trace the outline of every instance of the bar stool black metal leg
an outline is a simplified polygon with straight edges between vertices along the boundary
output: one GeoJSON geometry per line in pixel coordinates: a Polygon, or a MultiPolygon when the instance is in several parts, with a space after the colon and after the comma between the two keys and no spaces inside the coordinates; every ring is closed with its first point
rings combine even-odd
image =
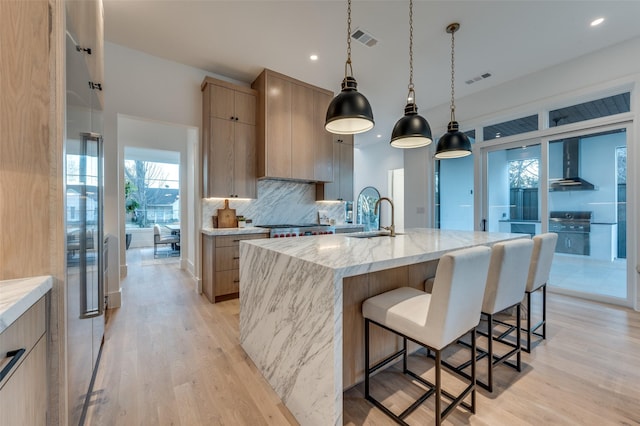
{"type": "Polygon", "coordinates": [[[435,388],[435,406],[436,416],[435,420],[436,426],[440,426],[442,422],[441,392],[441,388],[442,384],[441,379],[441,370],[442,366],[441,351],[439,350],[435,350],[435,388]]]}
{"type": "Polygon", "coordinates": [[[543,295],[543,303],[542,322],[543,320],[542,327],[542,339],[546,339],[546,302],[547,296],[546,285],[545,283],[542,287],[543,295]]]}
{"type": "Polygon", "coordinates": [[[527,353],[530,353],[531,349],[531,297],[531,292],[527,292],[527,331],[526,329],[527,335],[527,342],[526,349],[525,349],[527,353]]]}
{"type": "Polygon", "coordinates": [[[517,371],[520,372],[521,370],[521,314],[521,303],[519,303],[516,308],[517,316],[516,320],[517,328],[516,326],[517,332],[516,346],[517,350],[517,371]]]}
{"type": "Polygon", "coordinates": [[[370,324],[370,320],[365,318],[365,399],[368,399],[370,395],[370,367],[369,352],[370,324]]]}
{"type": "Polygon", "coordinates": [[[493,373],[493,337],[492,333],[493,329],[493,315],[487,314],[488,331],[487,336],[488,341],[487,344],[488,357],[487,355],[488,363],[487,367],[488,369],[488,382],[487,390],[492,393],[493,377],[492,379],[493,373]]]}

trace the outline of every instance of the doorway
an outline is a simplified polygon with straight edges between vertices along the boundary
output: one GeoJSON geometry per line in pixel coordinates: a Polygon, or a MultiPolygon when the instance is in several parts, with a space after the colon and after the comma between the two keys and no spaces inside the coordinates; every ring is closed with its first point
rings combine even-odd
{"type": "Polygon", "coordinates": [[[131,147],[125,147],[124,173],[125,177],[125,235],[127,246],[127,257],[135,249],[148,249],[142,252],[143,263],[149,260],[144,252],[154,253],[151,259],[175,257],[179,258],[181,250],[180,237],[180,220],[181,216],[180,203],[180,152],[168,151],[131,147]]]}
{"type": "MultiPolygon", "coordinates": [[[[198,128],[118,114],[117,119],[118,138],[119,188],[118,197],[121,239],[120,257],[121,277],[127,276],[127,255],[125,230],[136,230],[145,234],[136,242],[137,236],[133,231],[130,247],[135,249],[141,242],[150,248],[152,256],[154,247],[153,224],[159,220],[161,234],[169,236],[179,232],[180,236],[179,246],[169,244],[162,246],[162,251],[180,255],[168,257],[178,262],[179,267],[188,271],[195,280],[197,267],[197,233],[201,216],[199,195],[200,191],[198,157],[199,141],[198,128]],[[156,193],[150,196],[172,199],[173,203],[152,202],[141,211],[128,212],[125,200],[127,180],[129,178],[129,189],[144,185],[156,193]],[[126,159],[133,160],[133,167],[144,167],[144,162],[170,165],[175,169],[170,172],[165,170],[145,185],[141,179],[137,184],[132,173],[127,177],[126,159]]],[[[142,204],[139,198],[137,209],[142,209],[142,204]]],[[[152,179],[154,173],[150,170],[140,174],[150,173],[152,179]]]]}

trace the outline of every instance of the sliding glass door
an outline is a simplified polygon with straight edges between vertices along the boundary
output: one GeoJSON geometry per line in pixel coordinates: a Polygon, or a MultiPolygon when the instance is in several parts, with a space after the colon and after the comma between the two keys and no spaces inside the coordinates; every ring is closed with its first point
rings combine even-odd
{"type": "Polygon", "coordinates": [[[558,233],[558,242],[553,264],[550,285],[555,288],[599,296],[624,299],[628,298],[626,247],[626,151],[627,133],[624,127],[605,131],[580,134],[549,141],[549,181],[548,204],[549,230],[558,233]]]}
{"type": "Polygon", "coordinates": [[[556,136],[481,148],[481,216],[477,222],[482,224],[481,229],[492,232],[508,232],[534,235],[549,231],[557,233],[559,237],[549,282],[549,290],[618,304],[631,305],[633,272],[627,262],[627,252],[636,239],[627,229],[633,229],[632,218],[627,215],[627,198],[632,194],[627,187],[627,135],[629,130],[626,125],[602,126],[597,130],[560,133],[556,136]]]}

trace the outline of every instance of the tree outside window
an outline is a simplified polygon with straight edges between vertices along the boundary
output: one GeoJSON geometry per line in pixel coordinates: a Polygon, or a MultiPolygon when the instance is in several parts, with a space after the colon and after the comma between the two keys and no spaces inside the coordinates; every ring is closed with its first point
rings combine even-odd
{"type": "Polygon", "coordinates": [[[539,178],[539,164],[538,159],[523,159],[521,160],[514,160],[509,162],[509,172],[510,188],[526,189],[527,188],[538,188],[539,178]]]}
{"type": "Polygon", "coordinates": [[[137,160],[125,160],[125,192],[126,196],[125,207],[132,223],[144,228],[151,227],[154,223],[163,224],[179,222],[179,182],[178,177],[179,165],[173,164],[161,163],[137,160]]]}

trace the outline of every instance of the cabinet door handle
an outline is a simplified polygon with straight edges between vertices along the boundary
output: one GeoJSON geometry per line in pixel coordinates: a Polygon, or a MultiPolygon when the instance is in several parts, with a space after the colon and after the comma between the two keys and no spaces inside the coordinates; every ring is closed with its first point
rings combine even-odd
{"type": "Polygon", "coordinates": [[[235,280],[232,282],[236,283],[239,283],[239,280],[235,280]]]}
{"type": "Polygon", "coordinates": [[[234,117],[232,116],[231,115],[230,120],[234,120],[234,117]]]}
{"type": "Polygon", "coordinates": [[[239,257],[233,257],[233,260],[239,260],[239,257]]]}
{"type": "Polygon", "coordinates": [[[6,358],[13,358],[9,362],[0,372],[0,383],[4,379],[26,351],[25,347],[20,349],[11,351],[6,353],[6,358]]]}
{"type": "Polygon", "coordinates": [[[232,242],[237,242],[241,241],[238,239],[234,239],[236,240],[232,240],[232,242]]]}
{"type": "Polygon", "coordinates": [[[235,121],[238,121],[240,119],[237,117],[235,117],[235,121]]]}

